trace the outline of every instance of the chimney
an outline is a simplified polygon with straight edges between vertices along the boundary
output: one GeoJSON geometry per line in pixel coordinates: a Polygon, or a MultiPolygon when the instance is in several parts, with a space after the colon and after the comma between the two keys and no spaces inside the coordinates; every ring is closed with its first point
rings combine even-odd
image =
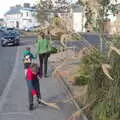
{"type": "Polygon", "coordinates": [[[19,5],[16,5],[17,8],[21,7],[21,5],[17,4],[19,5]]]}
{"type": "Polygon", "coordinates": [[[30,8],[30,4],[28,3],[24,3],[23,7],[24,6],[26,8],[30,8]]]}
{"type": "Polygon", "coordinates": [[[10,9],[16,8],[15,7],[15,6],[11,6],[10,9]]]}

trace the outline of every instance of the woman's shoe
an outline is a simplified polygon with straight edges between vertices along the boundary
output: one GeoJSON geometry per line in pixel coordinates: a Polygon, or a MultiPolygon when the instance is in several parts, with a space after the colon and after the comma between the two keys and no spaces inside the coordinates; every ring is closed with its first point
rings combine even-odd
{"type": "Polygon", "coordinates": [[[45,74],[44,77],[47,78],[48,76],[49,75],[45,74]]]}

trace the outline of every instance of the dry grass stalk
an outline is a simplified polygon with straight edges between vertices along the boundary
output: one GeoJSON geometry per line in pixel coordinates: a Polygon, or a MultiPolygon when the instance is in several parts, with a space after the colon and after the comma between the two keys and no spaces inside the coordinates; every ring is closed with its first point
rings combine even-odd
{"type": "Polygon", "coordinates": [[[60,110],[60,108],[55,104],[57,103],[49,103],[42,100],[40,100],[41,103],[50,107],[54,108],[58,110],[60,110]]]}
{"type": "Polygon", "coordinates": [[[108,64],[102,64],[102,67],[103,71],[107,77],[111,80],[112,80],[114,79],[110,76],[109,71],[110,70],[112,69],[110,65],[108,64]]]}
{"type": "Polygon", "coordinates": [[[85,106],[76,112],[72,114],[68,120],[76,120],[76,118],[80,117],[80,116],[83,112],[83,111],[93,104],[96,100],[93,100],[93,101],[89,103],[85,106]]]}
{"type": "Polygon", "coordinates": [[[110,48],[108,52],[108,58],[110,58],[110,56],[113,50],[110,48]]]}
{"type": "Polygon", "coordinates": [[[110,57],[111,52],[113,51],[117,53],[119,56],[120,54],[120,49],[117,48],[111,45],[110,48],[108,56],[110,57]]]}

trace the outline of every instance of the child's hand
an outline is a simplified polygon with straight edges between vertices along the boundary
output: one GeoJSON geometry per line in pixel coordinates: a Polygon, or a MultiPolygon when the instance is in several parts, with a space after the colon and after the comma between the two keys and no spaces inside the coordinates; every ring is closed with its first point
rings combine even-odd
{"type": "Polygon", "coordinates": [[[37,73],[35,72],[31,72],[35,75],[37,75],[37,73]]]}
{"type": "Polygon", "coordinates": [[[38,80],[40,80],[40,77],[37,75],[38,80]]]}

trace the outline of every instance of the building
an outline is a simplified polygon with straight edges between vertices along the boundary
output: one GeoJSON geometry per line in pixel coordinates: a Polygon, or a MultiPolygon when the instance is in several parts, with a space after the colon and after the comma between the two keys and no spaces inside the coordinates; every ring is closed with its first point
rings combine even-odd
{"type": "Polygon", "coordinates": [[[115,8],[117,9],[116,13],[114,14],[115,15],[111,14],[107,17],[110,19],[109,31],[109,34],[120,34],[120,28],[119,30],[120,26],[120,0],[117,1],[113,0],[112,3],[115,4],[115,8]]]}
{"type": "Polygon", "coordinates": [[[0,26],[4,26],[5,24],[4,19],[0,19],[0,26]]]}
{"type": "Polygon", "coordinates": [[[61,19],[63,21],[62,24],[63,22],[65,29],[66,27],[68,32],[69,31],[73,30],[75,32],[85,32],[85,21],[86,23],[85,13],[82,7],[78,4],[72,4],[68,7],[70,8],[68,12],[64,12],[63,10],[63,12],[61,11],[59,12],[58,10],[57,14],[61,19]]]}
{"type": "Polygon", "coordinates": [[[20,29],[25,29],[23,28],[28,27],[37,26],[38,24],[37,20],[35,16],[36,15],[36,11],[35,7],[30,7],[30,4],[28,3],[24,3],[24,4],[23,6],[19,5],[14,6],[10,8],[10,10],[6,12],[6,14],[4,16],[4,20],[6,24],[6,26],[11,27],[19,28],[20,29]]]}
{"type": "Polygon", "coordinates": [[[67,20],[66,25],[68,25],[68,29],[71,29],[75,32],[85,32],[85,20],[86,22],[85,14],[82,7],[78,4],[72,4],[70,8],[70,12],[66,13],[59,13],[59,16],[67,20]]]}
{"type": "Polygon", "coordinates": [[[85,20],[86,22],[85,14],[82,7],[78,4],[74,4],[72,7],[71,11],[72,17],[72,22],[73,30],[76,32],[85,32],[85,20]]]}

